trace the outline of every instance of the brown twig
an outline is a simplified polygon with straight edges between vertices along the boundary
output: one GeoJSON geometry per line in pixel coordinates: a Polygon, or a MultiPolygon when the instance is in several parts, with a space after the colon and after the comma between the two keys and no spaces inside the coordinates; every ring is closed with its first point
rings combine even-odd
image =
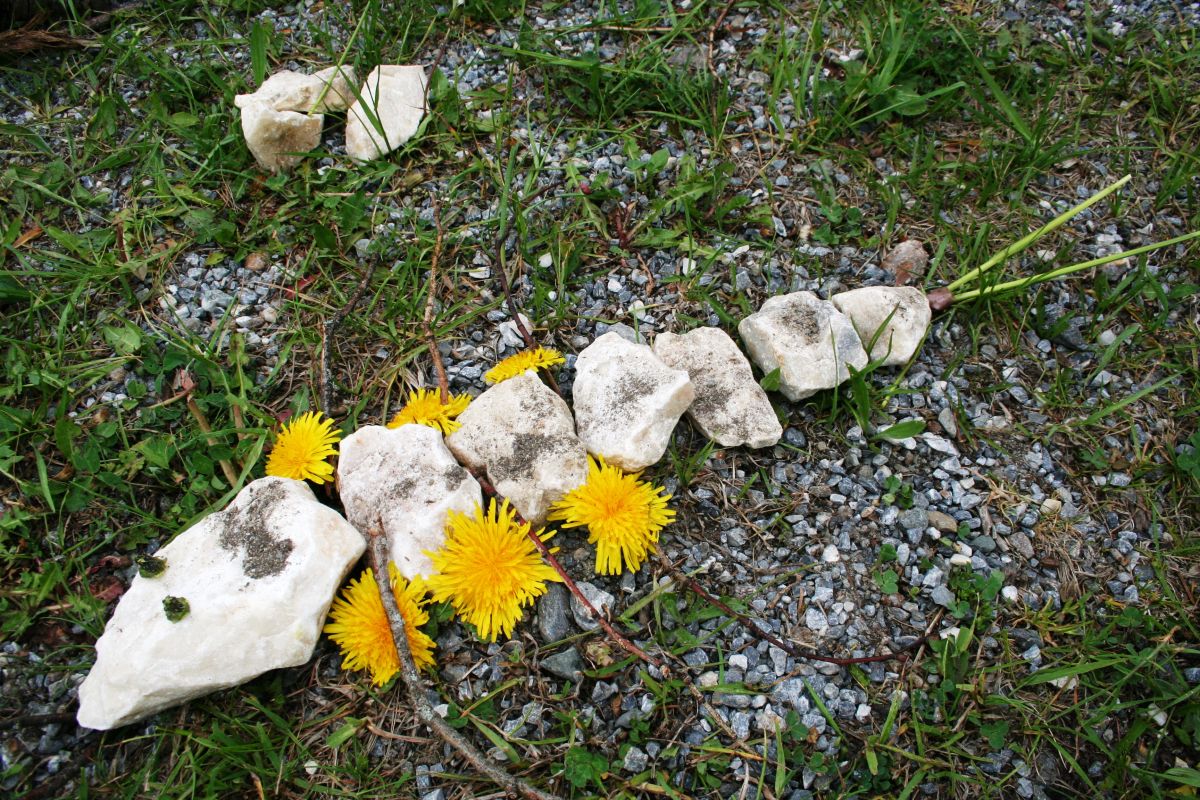
{"type": "Polygon", "coordinates": [[[715,76],[717,75],[716,69],[714,63],[715,41],[716,32],[724,22],[729,13],[738,0],[729,0],[723,8],[708,32],[708,40],[707,63],[709,71],[715,76]]]}
{"type": "Polygon", "coordinates": [[[780,639],[764,629],[753,620],[739,612],[708,592],[694,579],[678,570],[660,550],[656,553],[660,562],[676,582],[680,583],[726,614],[735,618],[758,638],[778,648],[793,657],[830,663],[841,666],[897,660],[904,661],[909,657],[908,652],[924,642],[925,636],[893,653],[879,654],[873,656],[842,658],[823,655],[807,649],[798,647],[780,639]]]}
{"type": "Polygon", "coordinates": [[[371,280],[379,262],[379,258],[375,258],[372,262],[354,292],[343,307],[322,324],[322,337],[320,387],[322,410],[326,416],[332,417],[333,388],[330,378],[330,340],[347,315],[353,310],[360,300],[371,280]]]}
{"type": "MultiPolygon", "coordinates": [[[[408,644],[405,622],[390,588],[390,582],[382,577],[377,580],[380,596],[400,660],[400,674],[418,717],[461,755],[474,769],[514,795],[535,800],[562,800],[558,796],[541,790],[487,760],[486,756],[445,721],[434,709],[425,693],[425,687],[415,665],[408,644]]],[[[367,531],[372,569],[377,576],[386,576],[389,559],[386,537],[382,534],[382,527],[377,524],[367,531]]]]}
{"type": "MultiPolygon", "coordinates": [[[[211,435],[212,427],[207,417],[197,403],[192,394],[196,385],[190,374],[185,370],[181,369],[176,376],[176,385],[181,391],[181,395],[186,398],[186,404],[188,409],[205,435],[205,439],[210,447],[218,447],[218,441],[211,435]]],[[[237,487],[238,482],[238,474],[231,462],[226,459],[219,459],[218,463],[231,488],[237,487]]]]}
{"type": "Polygon", "coordinates": [[[440,213],[440,205],[436,197],[433,200],[433,208],[436,225],[436,237],[431,259],[429,283],[423,318],[423,330],[427,345],[437,373],[441,404],[446,405],[450,402],[449,386],[444,364],[432,327],[433,314],[438,284],[438,273],[444,234],[440,213]]]}
{"type": "Polygon", "coordinates": [[[39,725],[47,723],[60,722],[66,722],[75,719],[75,714],[71,712],[58,712],[60,713],[28,714],[6,719],[0,719],[0,729],[25,725],[39,725]]]}

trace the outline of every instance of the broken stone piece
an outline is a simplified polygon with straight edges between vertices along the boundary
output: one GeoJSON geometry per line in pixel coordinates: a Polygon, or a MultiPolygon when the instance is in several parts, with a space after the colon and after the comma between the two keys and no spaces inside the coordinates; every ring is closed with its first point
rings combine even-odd
{"type": "Polygon", "coordinates": [[[874,338],[874,345],[869,353],[871,360],[882,360],[883,366],[896,366],[905,364],[913,357],[923,340],[931,320],[931,311],[925,295],[921,290],[911,287],[874,286],[861,288],[834,295],[831,299],[835,307],[850,318],[865,348],[874,338]]]}
{"type": "Polygon", "coordinates": [[[587,450],[575,434],[575,425],[568,405],[538,378],[533,370],[497,384],[477,397],[457,419],[461,427],[448,437],[445,444],[470,469],[485,470],[489,480],[500,495],[507,497],[520,514],[533,525],[542,525],[551,505],[585,482],[587,475],[587,450]]]}
{"type": "Polygon", "coordinates": [[[701,327],[682,335],[661,332],[654,341],[654,351],[668,366],[686,371],[694,387],[696,397],[686,413],[704,435],[725,447],[747,445],[754,448],[773,446],[782,437],[782,427],[765,393],[753,376],[750,363],[729,335],[719,328],[701,327]]]}
{"type": "Polygon", "coordinates": [[[916,240],[910,239],[899,243],[882,259],[881,267],[895,275],[897,283],[904,283],[912,279],[919,280],[924,276],[928,260],[928,256],[922,243],[916,240]]]}
{"type": "Polygon", "coordinates": [[[278,111],[261,102],[250,102],[241,107],[241,124],[246,144],[258,163],[263,169],[273,172],[288,171],[301,160],[301,154],[315,149],[320,143],[323,118],[321,114],[310,115],[293,111],[278,111]]]}
{"type": "Polygon", "coordinates": [[[303,664],[310,658],[336,589],[366,547],[362,536],[336,512],[318,502],[304,482],[268,476],[248,484],[225,511],[213,513],[179,535],[155,554],[167,566],[155,577],[135,576],[96,644],[96,662],[79,689],[79,725],[102,731],[133,722],[191,699],[246,682],[267,670],[303,664]]]}
{"type": "Polygon", "coordinates": [[[470,514],[483,502],[479,484],[453,457],[437,430],[420,424],[407,424],[394,429],[365,425],[340,443],[337,479],[339,493],[348,519],[359,531],[365,532],[380,521],[388,539],[391,556],[401,574],[408,580],[433,573],[432,562],[425,552],[439,549],[444,544],[444,532],[448,511],[470,514]]]}
{"type": "Polygon", "coordinates": [[[750,356],[765,374],[780,369],[780,391],[792,401],[808,397],[821,390],[835,387],[849,378],[848,365],[860,369],[867,365],[867,356],[851,321],[828,301],[822,300],[812,292],[802,291],[769,298],[757,312],[742,320],[738,329],[750,356]]]}
{"type": "Polygon", "coordinates": [[[694,388],[685,371],[669,367],[646,345],[629,342],[615,332],[607,332],[578,354],[573,389],[577,431],[588,451],[627,471],[641,470],[657,462],[665,451],[676,423],[695,398],[694,388]]]}
{"type": "Polygon", "coordinates": [[[377,158],[390,152],[406,142],[415,134],[425,112],[426,77],[422,66],[380,65],[369,73],[363,84],[358,97],[348,110],[346,132],[346,151],[351,158],[364,162],[377,158]]]}
{"type": "Polygon", "coordinates": [[[255,103],[261,103],[277,111],[292,111],[304,114],[318,114],[330,111],[344,111],[354,100],[355,74],[351,68],[334,66],[309,75],[286,70],[275,73],[265,80],[255,92],[235,96],[236,107],[244,108],[255,103]]]}

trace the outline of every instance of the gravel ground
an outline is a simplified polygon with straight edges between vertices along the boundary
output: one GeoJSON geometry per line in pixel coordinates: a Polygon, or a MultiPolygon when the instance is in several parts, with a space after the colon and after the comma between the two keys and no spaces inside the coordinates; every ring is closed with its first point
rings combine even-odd
{"type": "MultiPolygon", "coordinates": [[[[1052,381],[1064,368],[1095,377],[1079,402],[1082,415],[1146,387],[1159,377],[1096,368],[1116,329],[1088,342],[1077,322],[1045,339],[1027,327],[1018,339],[942,317],[886,407],[892,420],[923,419],[928,431],[901,444],[871,439],[855,426],[839,435],[812,404],[783,404],[790,422],[780,445],[760,451],[716,450],[688,487],[667,470],[660,471],[681,518],[662,538],[665,555],[713,591],[742,599],[749,613],[775,634],[836,657],[857,657],[895,650],[925,635],[942,636],[959,625],[952,613],[967,576],[1002,575],[1001,617],[979,637],[989,657],[1011,652],[1033,672],[1042,666],[1040,635],[1023,621],[1025,609],[1056,608],[1089,592],[1094,604],[1135,605],[1154,572],[1144,553],[1170,535],[1150,523],[1145,504],[1129,487],[1130,437],[1104,439],[1112,469],[1080,484],[1062,466],[1074,455],[1041,443],[1052,418],[1037,398],[1053,393],[1052,381]],[[886,564],[911,591],[883,593],[875,577],[886,564]],[[911,488],[911,501],[885,502],[892,475],[911,488]],[[974,334],[979,355],[960,360],[974,334]],[[1096,514],[1097,495],[1118,499],[1096,514]]],[[[883,209],[866,187],[831,163],[808,163],[772,146],[773,138],[805,124],[804,111],[784,104],[777,120],[764,111],[770,79],[745,65],[745,55],[766,36],[773,20],[735,9],[714,49],[714,66],[747,116],[730,126],[735,186],[756,200],[771,194],[772,247],[764,248],[755,230],[734,230],[715,242],[722,265],[698,282],[718,292],[744,291],[754,304],[784,291],[834,292],[894,280],[874,249],[823,244],[811,239],[813,187],[825,171],[868,220],[883,220],[883,209]]],[[[568,699],[550,701],[576,672],[601,663],[587,642],[544,647],[580,630],[564,592],[554,591],[514,641],[488,646],[469,641],[455,625],[442,629],[437,652],[447,700],[475,700],[517,674],[524,680],[497,703],[503,730],[534,740],[546,737],[565,703],[585,726],[589,739],[615,754],[634,732],[671,715],[673,738],[643,737],[626,749],[621,766],[628,775],[650,768],[668,773],[675,788],[701,795],[688,755],[713,732],[686,702],[666,713],[635,669],[576,685],[568,699]],[[518,654],[529,669],[513,671],[518,654]]],[[[643,626],[682,627],[704,642],[683,654],[700,686],[743,682],[751,693],[713,693],[711,703],[746,749],[757,753],[790,711],[815,734],[815,749],[836,756],[841,740],[813,696],[848,730],[881,719],[902,666],[895,661],[864,665],[865,683],[845,668],[791,657],[723,618],[655,621],[641,614],[643,626]]],[[[146,281],[140,293],[152,315],[146,332],[169,328],[203,338],[231,322],[244,336],[262,381],[276,365],[282,337],[300,313],[288,295],[290,265],[263,257],[234,262],[211,244],[188,248],[161,286],[146,281]]],[[[517,98],[528,117],[512,136],[546,160],[535,186],[547,187],[541,212],[551,218],[566,205],[565,172],[568,164],[596,185],[606,180],[639,219],[655,199],[636,170],[660,146],[672,156],[654,188],[663,194],[678,178],[679,160],[690,154],[701,173],[715,165],[704,135],[651,124],[642,135],[656,146],[632,159],[620,141],[543,128],[535,119],[548,102],[536,78],[517,83],[517,98]]],[[[637,326],[643,336],[683,327],[685,317],[720,326],[718,315],[680,290],[693,262],[675,249],[646,249],[583,287],[570,320],[535,319],[547,343],[574,354],[616,322],[637,326]]],[[[0,729],[0,769],[36,760],[41,781],[88,762],[98,739],[67,716],[0,729]]],[[[30,715],[73,714],[80,673],[39,669],[38,647],[12,641],[0,645],[0,693],[21,698],[30,715]]],[[[1127,205],[1119,221],[1086,211],[1069,225],[1080,259],[1102,255],[1186,232],[1182,218],[1151,212],[1149,201],[1127,205]]],[[[479,394],[485,369],[519,344],[505,311],[494,309],[457,339],[441,343],[453,389],[479,394]]],[[[487,44],[452,41],[441,54],[441,66],[463,94],[504,82],[509,68],[493,48],[517,43],[515,26],[486,33],[487,44]]],[[[451,186],[452,175],[436,175],[408,197],[378,199],[385,223],[354,246],[363,262],[388,248],[416,219],[431,219],[428,197],[451,186]]],[[[1127,167],[1090,159],[1070,177],[1046,176],[1027,192],[1046,220],[1099,189],[1127,167]]],[[[993,17],[998,24],[1027,23],[1038,36],[1082,44],[1082,2],[1007,2],[993,17]]],[[[1104,24],[1115,36],[1144,19],[1160,26],[1200,26],[1200,3],[1101,3],[1104,24]]],[[[0,100],[0,121],[32,128],[57,146],[82,130],[90,110],[66,108],[51,127],[24,105],[18,75],[0,100]]],[[[413,769],[423,798],[441,798],[455,785],[438,775],[458,765],[380,738],[372,755],[413,769]]],[[[298,45],[348,37],[305,3],[258,15],[298,45]]],[[[977,742],[982,772],[1018,771],[1017,795],[1044,798],[1057,773],[977,742]]],[[[666,579],[652,562],[636,574],[590,581],[612,595],[618,613],[666,579]]],[[[1046,315],[1084,321],[1096,312],[1093,297],[1066,283],[1044,290],[1046,315]]],[[[78,191],[107,196],[113,213],[129,206],[134,177],[116,169],[80,179],[78,191]]],[[[613,32],[580,31],[555,37],[564,54],[618,55],[625,39],[613,32]]],[[[569,2],[525,18],[534,29],[584,25],[591,20],[591,3],[569,2]]],[[[83,406],[127,401],[138,375],[118,367],[83,406]]],[[[713,796],[732,796],[758,775],[759,763],[734,757],[713,796]]],[[[556,538],[573,575],[591,575],[592,556],[578,532],[556,538]]],[[[321,644],[317,685],[305,689],[319,701],[342,676],[331,646],[321,644]]],[[[1155,256],[1148,267],[1169,287],[1194,279],[1179,259],[1155,256]]],[[[832,778],[805,768],[787,789],[789,798],[817,797],[832,778]]],[[[496,201],[464,209],[467,237],[488,237],[482,223],[498,214],[496,201]]],[[[222,68],[247,75],[249,56],[241,42],[229,42],[222,68]]],[[[1175,422],[1145,416],[1135,423],[1137,441],[1150,441],[1175,422]]],[[[485,286],[493,265],[488,246],[470,263],[468,279],[485,286]]],[[[126,77],[121,92],[136,114],[151,86],[126,77]]],[[[1197,320],[1194,299],[1174,306],[1168,326],[1197,320]]],[[[703,439],[681,424],[676,441],[681,452],[696,452],[703,439]]],[[[341,128],[331,126],[324,142],[334,160],[344,153],[341,128]]],[[[907,167],[883,155],[874,163],[881,178],[907,167]]],[[[286,670],[288,683],[304,687],[309,670],[286,670]]],[[[520,302],[535,290],[527,275],[514,288],[520,302]]],[[[168,52],[184,66],[195,54],[180,46],[168,52]]],[[[885,369],[871,379],[883,388],[899,374],[885,369]]],[[[152,387],[140,399],[144,407],[164,400],[152,387]]],[[[1103,763],[1082,763],[1081,768],[1099,776],[1103,763]]],[[[570,389],[573,354],[561,380],[570,389]]],[[[107,224],[107,212],[80,225],[107,224]]],[[[849,33],[837,46],[855,47],[849,33]]],[[[154,726],[130,727],[128,737],[154,726]]]]}

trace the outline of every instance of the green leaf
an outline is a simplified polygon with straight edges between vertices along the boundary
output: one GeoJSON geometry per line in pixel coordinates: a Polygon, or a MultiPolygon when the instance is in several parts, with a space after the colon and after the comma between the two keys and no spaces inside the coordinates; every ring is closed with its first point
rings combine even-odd
{"type": "Polygon", "coordinates": [[[162,434],[149,437],[137,443],[133,448],[142,454],[148,463],[156,467],[165,469],[169,467],[170,460],[175,451],[173,437],[168,434],[162,434]]]}
{"type": "Polygon", "coordinates": [[[196,125],[200,120],[196,115],[186,112],[178,112],[170,115],[170,122],[177,127],[185,128],[196,125]]]}
{"type": "Polygon", "coordinates": [[[926,426],[923,420],[915,419],[911,419],[895,424],[875,435],[878,438],[886,438],[896,441],[913,437],[923,432],[926,426]]]}
{"type": "Polygon", "coordinates": [[[142,332],[137,326],[131,323],[127,323],[123,326],[104,326],[102,330],[104,338],[117,354],[124,356],[134,354],[142,345],[142,332]]]}
{"type": "Polygon", "coordinates": [[[351,739],[365,724],[365,719],[351,717],[347,717],[345,722],[332,734],[326,739],[326,746],[331,749],[336,749],[351,739]]]}
{"type": "Polygon", "coordinates": [[[1200,770],[1184,767],[1174,767],[1164,771],[1163,776],[1171,780],[1186,786],[1200,788],[1200,770]]]}
{"type": "Polygon", "coordinates": [[[1008,722],[1001,720],[982,725],[979,730],[987,740],[990,747],[994,750],[1000,750],[1004,745],[1010,727],[1008,722]]]}
{"type": "Polygon", "coordinates": [[[266,75],[267,69],[267,47],[269,35],[267,25],[261,21],[255,23],[252,29],[250,39],[250,53],[253,78],[256,84],[261,85],[266,75]]]}
{"type": "Polygon", "coordinates": [[[873,776],[878,775],[879,769],[879,764],[878,757],[874,749],[868,746],[865,751],[865,756],[869,772],[873,776]]]}
{"type": "Polygon", "coordinates": [[[79,426],[69,417],[64,414],[56,420],[54,428],[55,443],[59,450],[68,461],[73,460],[73,451],[72,441],[79,431],[79,426]]]}
{"type": "Polygon", "coordinates": [[[890,569],[875,575],[875,580],[881,591],[886,594],[894,594],[898,592],[898,574],[893,570],[890,569]]]}
{"type": "Polygon", "coordinates": [[[601,755],[593,753],[582,747],[573,746],[565,753],[563,776],[573,787],[579,790],[584,790],[590,782],[594,782],[597,788],[603,789],[603,783],[602,779],[609,766],[608,761],[601,755]]]}
{"type": "Polygon", "coordinates": [[[879,558],[882,563],[888,563],[897,559],[897,551],[895,545],[889,543],[885,543],[881,546],[879,558]]]}
{"type": "Polygon", "coordinates": [[[765,391],[778,391],[781,381],[781,372],[779,366],[765,375],[760,381],[761,388],[765,391]]]}

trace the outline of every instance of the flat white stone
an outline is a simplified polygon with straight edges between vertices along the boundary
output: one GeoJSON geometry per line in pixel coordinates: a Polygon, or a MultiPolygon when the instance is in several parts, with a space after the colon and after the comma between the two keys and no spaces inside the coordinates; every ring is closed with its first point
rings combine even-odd
{"type": "Polygon", "coordinates": [[[354,100],[355,74],[351,68],[334,66],[310,75],[285,70],[272,74],[254,93],[237,95],[234,102],[237,107],[244,108],[255,103],[261,103],[277,111],[293,111],[305,114],[345,110],[354,100]]]}
{"type": "Polygon", "coordinates": [[[873,286],[861,288],[834,295],[831,299],[835,307],[850,318],[864,346],[875,340],[870,352],[871,360],[882,360],[883,366],[898,366],[907,363],[916,353],[924,338],[931,320],[931,310],[924,292],[914,287],[873,286]]]}
{"type": "Polygon", "coordinates": [[[750,364],[731,337],[719,328],[701,327],[682,335],[663,332],[656,337],[653,348],[656,355],[669,366],[686,372],[694,387],[695,397],[687,412],[688,416],[704,435],[725,447],[747,445],[753,448],[772,446],[781,438],[783,430],[766,394],[754,378],[750,364]]]}
{"type": "Polygon", "coordinates": [[[406,142],[414,135],[425,113],[426,76],[422,66],[380,65],[367,75],[356,100],[349,108],[346,129],[346,151],[351,158],[363,162],[375,159],[390,152],[406,142]]]}
{"type": "Polygon", "coordinates": [[[665,451],[676,423],[693,401],[695,392],[686,372],[667,366],[647,345],[630,342],[611,330],[597,339],[577,356],[573,392],[577,431],[588,451],[627,471],[641,470],[657,462],[665,451]]]}
{"type": "Polygon", "coordinates": [[[446,443],[455,456],[472,469],[484,471],[499,494],[507,498],[522,516],[533,525],[543,524],[551,504],[587,481],[587,450],[575,434],[575,426],[568,405],[541,381],[532,370],[494,385],[477,397],[457,419],[462,426],[448,437],[446,443]]]}
{"type": "Polygon", "coordinates": [[[364,538],[335,511],[319,503],[304,482],[268,476],[245,486],[226,510],[209,515],[154,553],[166,562],[165,570],[155,577],[135,577],[96,644],[96,663],[79,689],[80,706],[77,716],[80,726],[103,730],[134,722],[173,705],[248,681],[267,670],[303,664],[311,655],[335,591],[365,548],[364,538]],[[163,603],[167,597],[184,598],[190,608],[177,623],[167,619],[163,603]]]}
{"type": "Polygon", "coordinates": [[[432,574],[434,566],[425,552],[437,550],[444,544],[446,516],[452,510],[470,515],[483,500],[479,484],[454,458],[437,430],[420,424],[405,424],[392,430],[378,425],[360,428],[340,443],[337,479],[339,493],[349,521],[361,532],[380,522],[388,538],[392,558],[401,574],[408,579],[432,574]]]}
{"type": "Polygon", "coordinates": [[[311,115],[293,111],[279,111],[261,102],[250,102],[241,107],[241,125],[246,144],[258,163],[263,169],[273,172],[288,171],[301,160],[300,154],[314,150],[320,143],[324,115],[318,114],[311,115]]]}
{"type": "Polygon", "coordinates": [[[750,356],[765,374],[780,369],[780,391],[792,401],[808,397],[821,390],[833,388],[849,378],[848,365],[859,369],[867,365],[868,360],[859,337],[849,319],[829,303],[806,291],[770,297],[757,312],[742,320],[738,329],[750,356]]]}

